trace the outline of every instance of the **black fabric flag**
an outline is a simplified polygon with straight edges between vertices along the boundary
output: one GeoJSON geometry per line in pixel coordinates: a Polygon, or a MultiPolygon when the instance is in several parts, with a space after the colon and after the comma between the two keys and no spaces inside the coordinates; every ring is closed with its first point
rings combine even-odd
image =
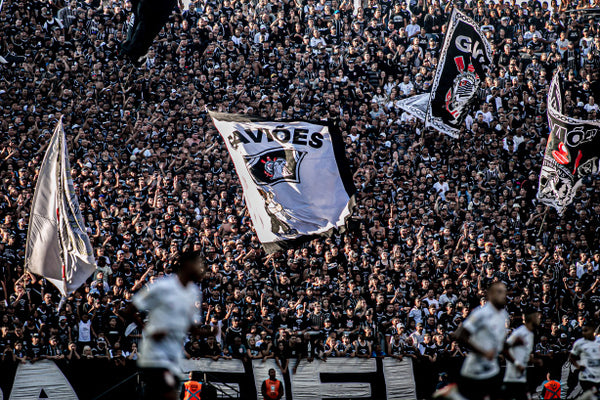
{"type": "Polygon", "coordinates": [[[491,63],[491,53],[490,46],[479,26],[471,19],[455,8],[450,18],[433,85],[425,124],[457,139],[460,127],[476,99],[477,90],[491,63]]]}
{"type": "Polygon", "coordinates": [[[214,124],[225,141],[243,188],[247,207],[259,239],[268,252],[284,249],[317,235],[329,235],[336,229],[344,229],[346,220],[352,214],[355,190],[351,173],[346,161],[342,137],[335,125],[321,122],[293,121],[273,121],[242,115],[219,113],[211,113],[214,124]]]}
{"type": "Polygon", "coordinates": [[[122,45],[123,53],[136,65],[140,65],[157,35],[168,20],[173,10],[177,4],[177,0],[132,0],[133,11],[134,15],[134,24],[129,28],[127,39],[122,45]]]}
{"type": "Polygon", "coordinates": [[[550,132],[540,175],[537,197],[540,202],[553,207],[562,215],[566,207],[571,204],[578,188],[581,184],[584,177],[598,172],[599,168],[600,146],[600,120],[584,120],[572,118],[563,114],[563,100],[561,87],[558,74],[554,75],[548,95],[548,116],[550,132]]]}

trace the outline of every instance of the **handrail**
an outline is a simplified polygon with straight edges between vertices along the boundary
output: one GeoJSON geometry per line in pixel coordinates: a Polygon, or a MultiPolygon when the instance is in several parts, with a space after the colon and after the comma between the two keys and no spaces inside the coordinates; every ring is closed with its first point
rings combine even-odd
{"type": "Polygon", "coordinates": [[[100,399],[106,395],[122,385],[126,382],[135,377],[139,376],[140,372],[135,372],[134,374],[126,378],[113,386],[104,392],[92,399],[92,400],[96,400],[100,399]]]}
{"type": "Polygon", "coordinates": [[[217,382],[221,385],[226,387],[230,389],[238,395],[235,397],[232,396],[220,388],[216,386],[212,386],[218,391],[229,398],[233,399],[241,397],[240,396],[240,391],[238,390],[234,387],[218,379],[213,375],[209,373],[205,372],[202,372],[204,377],[204,382],[211,383],[206,377],[210,377],[213,382],[217,382]]]}

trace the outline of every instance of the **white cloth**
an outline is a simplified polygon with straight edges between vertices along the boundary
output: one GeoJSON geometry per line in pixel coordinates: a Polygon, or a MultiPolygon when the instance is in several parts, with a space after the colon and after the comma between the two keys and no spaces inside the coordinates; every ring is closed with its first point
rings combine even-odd
{"type": "Polygon", "coordinates": [[[259,239],[268,252],[286,248],[286,241],[297,239],[303,236],[321,235],[345,225],[346,218],[352,214],[353,182],[344,166],[345,162],[341,137],[331,125],[316,123],[301,121],[281,122],[233,114],[210,112],[214,124],[225,141],[243,188],[247,208],[259,239]]]}
{"type": "Polygon", "coordinates": [[[25,258],[25,265],[30,271],[42,276],[58,288],[61,293],[65,297],[84,283],[96,268],[93,248],[89,239],[72,180],[67,141],[62,122],[58,122],[41,165],[32,203],[25,258]]]}
{"type": "Polygon", "coordinates": [[[82,322],[84,321],[79,321],[78,326],[78,341],[81,342],[90,342],[91,340],[91,324],[92,326],[91,320],[88,320],[87,323],[82,322]]]}
{"type": "Polygon", "coordinates": [[[600,383],[600,342],[593,340],[587,340],[584,338],[580,338],[574,342],[573,349],[570,351],[572,355],[579,358],[578,364],[585,366],[585,370],[580,372],[579,380],[600,383]]]}
{"type": "Polygon", "coordinates": [[[196,284],[191,283],[184,287],[176,274],[161,279],[139,292],[133,299],[134,305],[140,310],[149,310],[148,319],[144,328],[139,354],[138,365],[144,368],[166,368],[178,376],[182,373],[180,363],[183,358],[183,343],[187,333],[194,321],[200,320],[195,303],[200,299],[200,291],[196,284]],[[151,336],[159,332],[166,332],[166,337],[159,341],[152,340],[151,336]]]}
{"type": "Polygon", "coordinates": [[[472,344],[485,351],[493,350],[496,355],[492,360],[489,360],[479,353],[471,352],[466,357],[461,369],[461,375],[468,378],[481,380],[493,377],[499,373],[500,369],[497,356],[502,351],[506,334],[506,325],[508,318],[508,314],[504,309],[500,310],[496,309],[489,301],[485,305],[477,308],[470,314],[464,322],[463,326],[470,334],[469,340],[472,344]]]}
{"type": "MultiPolygon", "coordinates": [[[[534,345],[534,334],[524,325],[522,325],[511,333],[507,341],[509,345],[515,344],[519,337],[524,344],[512,347],[509,351],[516,362],[526,368],[534,345]]],[[[515,364],[507,360],[506,370],[504,378],[504,382],[519,382],[526,383],[527,380],[526,375],[526,371],[520,372],[515,365],[515,364]]]]}

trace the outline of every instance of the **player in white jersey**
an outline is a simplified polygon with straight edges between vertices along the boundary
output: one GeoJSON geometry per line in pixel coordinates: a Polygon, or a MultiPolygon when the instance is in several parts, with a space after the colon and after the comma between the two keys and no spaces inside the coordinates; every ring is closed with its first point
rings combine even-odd
{"type": "Polygon", "coordinates": [[[133,303],[125,313],[132,317],[139,326],[143,326],[143,337],[139,353],[138,364],[145,384],[144,399],[177,399],[178,382],[182,373],[180,362],[183,358],[183,342],[191,327],[194,334],[207,335],[211,333],[209,328],[201,328],[196,325],[201,320],[199,311],[196,307],[196,302],[200,300],[201,292],[195,282],[200,282],[204,277],[206,270],[204,261],[200,252],[188,251],[180,255],[175,274],[161,279],[135,295],[133,299],[133,303]],[[145,325],[138,310],[148,312],[145,325]]]}
{"type": "Polygon", "coordinates": [[[579,382],[584,392],[590,391],[595,394],[600,387],[600,342],[596,341],[594,332],[596,325],[591,321],[586,319],[582,328],[583,337],[574,342],[570,355],[570,360],[573,366],[579,370],[579,382]]]}
{"type": "Polygon", "coordinates": [[[504,354],[507,361],[503,387],[503,400],[525,400],[529,398],[528,394],[526,368],[529,361],[534,344],[534,332],[540,323],[540,315],[538,311],[533,311],[526,314],[524,320],[524,324],[513,331],[506,342],[504,354]]]}
{"type": "Polygon", "coordinates": [[[495,399],[499,397],[500,383],[500,367],[498,361],[498,356],[505,346],[506,330],[508,315],[504,309],[506,302],[506,286],[501,282],[493,282],[487,292],[487,302],[473,311],[456,331],[454,335],[461,341],[470,346],[471,350],[465,359],[461,371],[461,380],[457,390],[456,385],[450,385],[434,393],[434,397],[443,397],[453,399],[465,399],[474,400],[495,399]]]}

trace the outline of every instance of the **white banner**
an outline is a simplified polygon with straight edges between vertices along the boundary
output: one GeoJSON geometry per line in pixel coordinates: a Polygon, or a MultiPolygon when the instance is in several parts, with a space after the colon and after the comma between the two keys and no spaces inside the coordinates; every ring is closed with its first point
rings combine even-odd
{"type": "Polygon", "coordinates": [[[69,158],[64,131],[61,120],[57,125],[40,168],[32,205],[28,230],[25,260],[25,266],[32,272],[43,276],[60,290],[62,295],[66,296],[83,284],[96,268],[93,250],[86,231],[71,177],[69,158]]]}
{"type": "Polygon", "coordinates": [[[71,385],[64,375],[54,362],[47,360],[42,360],[34,363],[19,364],[17,370],[12,390],[10,396],[10,400],[30,400],[34,399],[63,400],[79,400],[71,385]]]}
{"type": "Polygon", "coordinates": [[[427,110],[431,94],[429,93],[424,93],[417,95],[413,96],[400,100],[398,103],[399,108],[412,115],[425,123],[427,110]]]}
{"type": "Polygon", "coordinates": [[[330,234],[333,230],[345,227],[345,219],[350,216],[355,190],[350,170],[347,165],[341,135],[326,124],[301,121],[269,121],[258,118],[232,114],[211,113],[214,124],[225,141],[243,188],[247,206],[259,239],[267,251],[271,252],[288,247],[311,236],[330,234]]]}
{"type": "Polygon", "coordinates": [[[348,398],[350,393],[352,398],[361,398],[370,399],[372,395],[370,383],[356,382],[346,382],[324,383],[320,377],[320,373],[356,374],[377,373],[376,359],[344,358],[330,358],[325,362],[318,360],[311,362],[302,362],[298,367],[296,374],[292,374],[292,391],[295,399],[317,400],[327,398],[348,398]]]}
{"type": "MultiPolygon", "coordinates": [[[[262,383],[268,376],[268,369],[275,368],[277,378],[285,385],[285,400],[299,399],[348,398],[357,398],[389,400],[411,400],[416,398],[412,364],[412,360],[408,358],[402,361],[389,358],[379,359],[339,358],[330,358],[325,362],[318,360],[311,362],[302,359],[295,374],[293,370],[297,360],[291,358],[289,368],[284,375],[273,360],[255,360],[245,365],[239,360],[235,359],[214,361],[208,358],[182,361],[182,370],[188,372],[192,371],[201,373],[200,379],[216,387],[219,398],[262,399],[261,392],[262,383]]],[[[7,368],[6,374],[15,376],[14,381],[0,380],[5,393],[11,393],[10,400],[45,398],[59,400],[83,398],[93,398],[92,393],[99,394],[107,389],[106,385],[98,385],[97,391],[86,389],[82,392],[75,393],[74,388],[82,389],[81,381],[74,385],[67,378],[74,380],[72,368],[81,368],[84,364],[74,365],[62,362],[56,364],[52,361],[45,360],[34,363],[20,364],[7,368]]],[[[99,364],[92,362],[92,371],[98,372],[99,364]]],[[[112,392],[113,398],[120,392],[112,392]]]]}
{"type": "Polygon", "coordinates": [[[412,361],[408,356],[401,361],[389,357],[383,359],[383,371],[386,384],[386,395],[387,399],[404,399],[409,400],[417,398],[412,363],[412,361]]]}

